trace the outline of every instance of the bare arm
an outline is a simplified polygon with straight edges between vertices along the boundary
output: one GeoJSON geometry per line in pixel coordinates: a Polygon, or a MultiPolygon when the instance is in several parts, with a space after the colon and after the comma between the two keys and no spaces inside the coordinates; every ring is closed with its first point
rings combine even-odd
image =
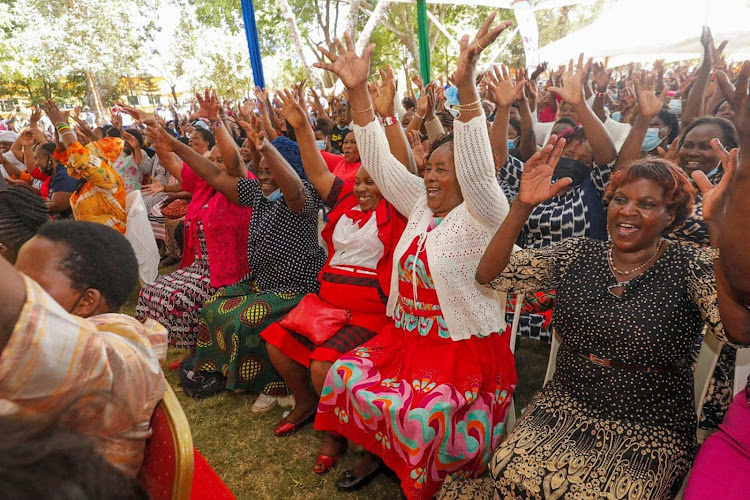
{"type": "Polygon", "coordinates": [[[300,151],[303,167],[307,176],[321,199],[326,200],[334,183],[336,176],[330,172],[316,144],[314,133],[307,119],[305,111],[304,101],[297,101],[294,92],[286,90],[279,93],[288,123],[294,128],[300,151]]]}
{"type": "MultiPolygon", "coordinates": [[[[407,138],[402,127],[396,116],[388,125],[384,123],[386,135],[389,144],[389,148],[394,157],[412,173],[417,174],[416,164],[407,138]]],[[[394,101],[396,93],[396,82],[390,65],[388,65],[385,70],[381,70],[382,85],[378,86],[373,84],[371,90],[375,110],[383,119],[394,116],[394,101]]]]}
{"type": "Polygon", "coordinates": [[[5,348],[14,328],[16,322],[20,315],[26,299],[25,285],[22,277],[14,268],[12,264],[4,258],[0,258],[0,274],[3,278],[0,282],[0,353],[5,348]]]}
{"type": "Polygon", "coordinates": [[[155,125],[148,125],[147,136],[157,150],[160,150],[178,155],[191,169],[209,185],[226,196],[232,202],[239,204],[238,177],[233,177],[224,172],[211,161],[195,151],[187,145],[174,138],[164,129],[155,125]]]}
{"type": "MultiPolygon", "coordinates": [[[[527,160],[536,153],[537,149],[536,138],[534,129],[532,112],[529,105],[529,100],[525,96],[520,102],[519,106],[521,119],[521,135],[520,154],[523,161],[527,160]]],[[[524,90],[524,94],[528,89],[528,84],[524,90]]]]}

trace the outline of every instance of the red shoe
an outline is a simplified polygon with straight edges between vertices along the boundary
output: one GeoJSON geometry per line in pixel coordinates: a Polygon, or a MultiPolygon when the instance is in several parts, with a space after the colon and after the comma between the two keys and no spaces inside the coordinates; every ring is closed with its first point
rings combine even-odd
{"type": "Polygon", "coordinates": [[[315,407],[311,413],[296,424],[288,422],[286,418],[283,418],[275,427],[273,431],[274,435],[278,437],[284,437],[292,434],[309,423],[313,421],[317,411],[315,407]]]}
{"type": "Polygon", "coordinates": [[[331,456],[320,454],[316,458],[316,460],[313,468],[313,472],[321,475],[326,473],[336,466],[340,458],[341,455],[331,456]]]}

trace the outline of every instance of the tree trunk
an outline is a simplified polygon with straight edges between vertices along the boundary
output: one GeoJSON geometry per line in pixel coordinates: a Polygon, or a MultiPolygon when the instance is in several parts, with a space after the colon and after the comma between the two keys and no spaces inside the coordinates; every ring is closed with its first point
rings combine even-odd
{"type": "Polygon", "coordinates": [[[357,30],[357,24],[359,8],[360,4],[360,0],[350,0],[350,7],[347,20],[346,30],[354,40],[357,30]]]}
{"type": "Polygon", "coordinates": [[[171,93],[173,97],[175,105],[177,105],[178,101],[176,91],[176,85],[170,85],[171,93]]]}
{"type": "Polygon", "coordinates": [[[364,49],[368,44],[374,31],[386,13],[391,1],[392,0],[380,0],[372,12],[358,38],[356,44],[356,51],[361,54],[364,49]]]}
{"type": "Polygon", "coordinates": [[[103,106],[97,85],[93,75],[89,70],[85,72],[89,95],[93,101],[94,106],[100,121],[108,118],[108,117],[103,106]]]}
{"type": "Polygon", "coordinates": [[[285,20],[290,33],[293,45],[302,65],[309,78],[320,88],[322,88],[322,83],[318,75],[311,71],[311,66],[309,66],[304,53],[304,47],[301,35],[297,26],[296,17],[287,0],[277,0],[280,9],[285,20]]]}

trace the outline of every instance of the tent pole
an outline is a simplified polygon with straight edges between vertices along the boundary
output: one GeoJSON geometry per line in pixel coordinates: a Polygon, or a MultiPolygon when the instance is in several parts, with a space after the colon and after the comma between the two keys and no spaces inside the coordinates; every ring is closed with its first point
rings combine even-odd
{"type": "Polygon", "coordinates": [[[426,0],[417,0],[417,10],[418,32],[421,76],[425,85],[431,81],[429,36],[426,0]]]}
{"type": "Polygon", "coordinates": [[[261,88],[265,88],[265,83],[257,30],[255,19],[253,0],[241,0],[241,6],[250,57],[250,61],[255,85],[261,88]]]}

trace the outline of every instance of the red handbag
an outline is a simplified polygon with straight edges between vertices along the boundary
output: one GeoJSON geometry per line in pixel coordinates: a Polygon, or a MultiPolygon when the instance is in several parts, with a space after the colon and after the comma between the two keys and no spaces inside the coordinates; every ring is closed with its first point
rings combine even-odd
{"type": "Polygon", "coordinates": [[[295,308],[291,310],[288,315],[278,324],[282,327],[304,336],[316,345],[321,345],[329,339],[341,329],[351,317],[351,313],[347,310],[337,308],[324,301],[316,294],[311,293],[304,296],[295,308]]]}

